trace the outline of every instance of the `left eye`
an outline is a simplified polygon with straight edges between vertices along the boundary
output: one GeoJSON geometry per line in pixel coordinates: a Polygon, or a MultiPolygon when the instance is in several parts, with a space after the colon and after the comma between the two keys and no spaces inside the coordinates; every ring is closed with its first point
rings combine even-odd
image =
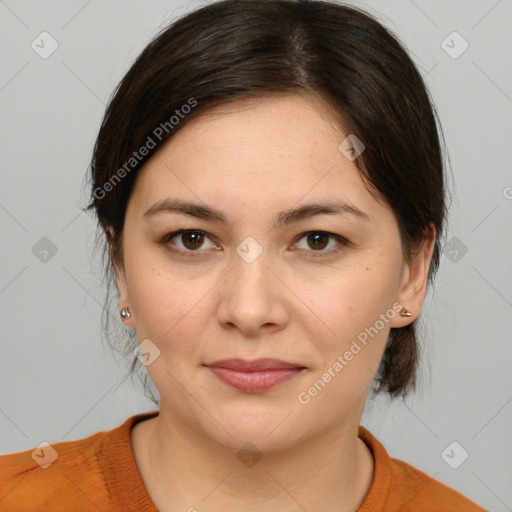
{"type": "Polygon", "coordinates": [[[323,250],[329,245],[329,239],[333,239],[343,246],[347,246],[348,244],[347,240],[339,235],[331,233],[320,231],[311,231],[306,233],[305,233],[299,237],[299,240],[305,239],[309,247],[314,247],[315,249],[309,252],[321,253],[319,254],[321,255],[339,250],[339,245],[334,247],[327,250],[323,250]]]}
{"type": "MultiPolygon", "coordinates": [[[[188,256],[194,256],[201,252],[199,249],[207,249],[215,246],[210,242],[210,247],[204,247],[204,241],[209,238],[205,232],[200,230],[180,230],[169,234],[165,236],[161,243],[165,245],[170,244],[173,250],[188,256]],[[176,238],[181,243],[181,247],[177,244],[171,241],[176,238]]],[[[314,253],[321,253],[317,256],[333,253],[340,249],[340,246],[348,246],[348,241],[343,237],[332,233],[320,231],[309,231],[299,236],[296,243],[304,238],[308,246],[314,250],[309,250],[308,248],[298,247],[299,250],[304,250],[314,253]],[[329,245],[329,239],[334,239],[338,245],[325,250],[329,245]]]]}

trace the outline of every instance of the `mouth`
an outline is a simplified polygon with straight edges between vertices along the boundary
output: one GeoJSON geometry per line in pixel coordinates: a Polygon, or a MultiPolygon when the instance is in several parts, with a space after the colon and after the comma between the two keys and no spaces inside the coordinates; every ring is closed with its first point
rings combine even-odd
{"type": "Polygon", "coordinates": [[[262,358],[250,361],[241,359],[228,359],[204,365],[211,370],[213,374],[226,384],[245,392],[258,392],[267,390],[293,378],[306,370],[306,367],[280,360],[267,358],[262,358]]]}

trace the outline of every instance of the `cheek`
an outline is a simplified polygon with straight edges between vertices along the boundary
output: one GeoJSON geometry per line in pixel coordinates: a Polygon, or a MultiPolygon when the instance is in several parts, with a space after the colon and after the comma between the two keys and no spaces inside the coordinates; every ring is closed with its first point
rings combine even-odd
{"type": "Polygon", "coordinates": [[[208,301],[204,291],[210,288],[193,280],[176,279],[161,272],[149,266],[141,266],[133,268],[131,273],[132,279],[129,288],[130,299],[137,322],[137,331],[139,339],[150,338],[162,351],[169,350],[175,352],[192,352],[194,348],[193,340],[198,340],[204,330],[204,324],[209,316],[205,310],[208,301]]]}
{"type": "MultiPolygon", "coordinates": [[[[334,421],[339,416],[348,414],[352,406],[366,394],[377,372],[389,334],[390,321],[396,313],[391,307],[392,299],[389,289],[389,283],[378,277],[381,272],[364,272],[360,274],[355,273],[323,288],[323,292],[312,295],[309,306],[323,322],[315,323],[316,329],[312,334],[312,348],[317,357],[310,380],[301,390],[302,394],[297,397],[300,404],[313,402],[315,411],[321,410],[334,421]]],[[[311,327],[316,319],[311,313],[311,327]]]]}
{"type": "Polygon", "coordinates": [[[340,277],[326,279],[323,286],[312,286],[307,293],[309,298],[308,305],[315,315],[321,319],[326,329],[331,335],[344,340],[356,336],[367,327],[373,325],[392,304],[396,285],[388,276],[393,276],[393,271],[384,272],[383,266],[369,265],[363,265],[340,277]]]}
{"type": "Polygon", "coordinates": [[[395,298],[397,274],[391,260],[387,260],[378,252],[375,258],[368,259],[366,264],[362,262],[342,276],[324,280],[324,286],[320,287],[311,286],[308,306],[316,315],[310,314],[312,321],[319,317],[323,323],[316,323],[313,349],[318,355],[317,365],[314,369],[317,386],[311,391],[318,394],[319,400],[314,399],[319,407],[325,402],[326,408],[331,399],[336,403],[345,403],[351,396],[355,397],[366,390],[373,380],[380,363],[390,331],[390,322],[397,312],[391,307],[395,298]],[[326,385],[326,392],[321,391],[326,385]]]}

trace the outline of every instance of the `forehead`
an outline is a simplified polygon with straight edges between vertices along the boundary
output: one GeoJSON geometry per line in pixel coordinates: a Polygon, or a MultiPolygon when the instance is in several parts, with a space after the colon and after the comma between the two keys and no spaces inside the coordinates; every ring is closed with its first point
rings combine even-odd
{"type": "Polygon", "coordinates": [[[203,200],[229,210],[231,206],[246,209],[260,205],[277,210],[304,202],[329,199],[344,199],[364,209],[375,208],[375,200],[364,186],[355,165],[340,152],[339,147],[346,135],[325,104],[318,100],[296,96],[278,97],[239,102],[213,109],[193,120],[174,135],[143,167],[137,179],[138,197],[141,207],[169,196],[184,195],[188,199],[203,200]]]}
{"type": "Polygon", "coordinates": [[[221,159],[230,160],[222,163],[222,169],[253,170],[263,172],[269,169],[261,164],[266,160],[275,159],[276,155],[293,160],[303,158],[305,152],[311,155],[308,160],[315,157],[314,152],[324,151],[327,144],[338,157],[337,144],[345,138],[343,130],[334,119],[333,112],[322,100],[314,96],[283,95],[241,100],[212,108],[193,119],[168,140],[144,167],[154,167],[161,163],[170,164],[182,159],[200,160],[202,156],[211,158],[213,151],[215,158],[213,164],[221,163],[221,159]]]}

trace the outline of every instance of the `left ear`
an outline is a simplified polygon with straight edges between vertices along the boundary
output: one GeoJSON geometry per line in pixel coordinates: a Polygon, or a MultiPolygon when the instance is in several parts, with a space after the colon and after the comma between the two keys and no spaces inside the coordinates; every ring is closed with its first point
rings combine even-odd
{"type": "Polygon", "coordinates": [[[405,263],[401,284],[396,300],[404,308],[411,312],[413,316],[403,317],[398,313],[390,322],[391,327],[398,328],[403,327],[411,323],[419,316],[424,300],[426,293],[429,268],[433,253],[436,237],[436,230],[432,223],[429,230],[420,245],[413,254],[409,263],[405,263]]]}

